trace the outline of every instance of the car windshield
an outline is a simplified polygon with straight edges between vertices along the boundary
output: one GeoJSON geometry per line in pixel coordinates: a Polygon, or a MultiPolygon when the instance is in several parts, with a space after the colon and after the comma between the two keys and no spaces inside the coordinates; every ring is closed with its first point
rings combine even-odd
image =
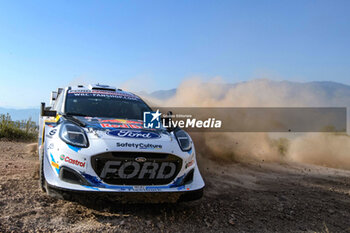
{"type": "Polygon", "coordinates": [[[115,118],[126,119],[132,119],[143,120],[143,113],[151,110],[140,98],[135,95],[126,92],[98,91],[90,91],[86,90],[82,91],[70,90],[67,94],[66,102],[65,107],[65,114],[70,115],[82,116],[101,117],[115,118]]]}

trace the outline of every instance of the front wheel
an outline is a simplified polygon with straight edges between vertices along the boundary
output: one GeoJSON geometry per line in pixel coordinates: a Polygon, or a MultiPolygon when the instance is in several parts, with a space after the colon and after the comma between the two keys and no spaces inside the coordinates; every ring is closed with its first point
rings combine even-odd
{"type": "Polygon", "coordinates": [[[46,182],[44,174],[44,157],[42,153],[41,156],[40,163],[39,178],[39,185],[40,189],[44,192],[46,192],[46,182]]]}

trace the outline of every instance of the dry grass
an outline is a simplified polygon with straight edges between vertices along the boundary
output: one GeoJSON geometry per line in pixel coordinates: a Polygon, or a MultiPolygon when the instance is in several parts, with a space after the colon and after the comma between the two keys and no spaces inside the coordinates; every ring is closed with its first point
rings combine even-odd
{"type": "Polygon", "coordinates": [[[12,121],[11,117],[9,114],[3,115],[5,114],[1,114],[0,117],[0,138],[5,138],[10,140],[23,141],[33,141],[37,139],[37,127],[35,122],[34,122],[29,118],[28,120],[18,121],[12,121]]]}

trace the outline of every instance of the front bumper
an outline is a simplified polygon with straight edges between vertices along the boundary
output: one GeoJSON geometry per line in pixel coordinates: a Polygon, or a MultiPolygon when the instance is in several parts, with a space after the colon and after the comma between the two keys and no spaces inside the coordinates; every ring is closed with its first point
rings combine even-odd
{"type": "Polygon", "coordinates": [[[111,192],[87,190],[87,191],[72,190],[47,184],[46,188],[50,189],[49,193],[57,197],[79,201],[87,201],[92,200],[93,203],[96,203],[96,198],[101,198],[104,200],[119,201],[123,203],[145,203],[143,202],[152,203],[170,203],[192,201],[200,199],[203,195],[204,186],[202,189],[186,191],[168,192],[111,192]]]}
{"type": "Polygon", "coordinates": [[[186,176],[186,173],[180,175],[172,182],[166,185],[114,185],[108,184],[102,181],[91,168],[87,168],[84,171],[80,170],[79,173],[87,182],[86,184],[76,184],[64,181],[65,180],[60,179],[59,174],[61,167],[53,169],[52,166],[52,162],[56,163],[57,161],[52,161],[52,157],[49,151],[45,151],[44,160],[44,173],[46,181],[49,187],[56,189],[67,191],[80,192],[85,192],[118,193],[177,193],[181,194],[188,192],[194,192],[201,193],[205,185],[198,168],[196,164],[193,168],[193,178],[192,182],[182,185],[180,181],[186,176]]]}

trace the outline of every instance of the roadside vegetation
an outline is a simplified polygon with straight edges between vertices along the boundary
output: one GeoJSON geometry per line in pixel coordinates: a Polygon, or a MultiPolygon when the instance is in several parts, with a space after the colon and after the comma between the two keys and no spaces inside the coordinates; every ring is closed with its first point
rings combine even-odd
{"type": "Polygon", "coordinates": [[[29,118],[28,120],[16,121],[12,121],[11,116],[8,114],[0,114],[0,139],[1,139],[5,138],[9,140],[22,141],[33,141],[37,139],[38,132],[37,131],[37,127],[36,123],[29,118]]]}

